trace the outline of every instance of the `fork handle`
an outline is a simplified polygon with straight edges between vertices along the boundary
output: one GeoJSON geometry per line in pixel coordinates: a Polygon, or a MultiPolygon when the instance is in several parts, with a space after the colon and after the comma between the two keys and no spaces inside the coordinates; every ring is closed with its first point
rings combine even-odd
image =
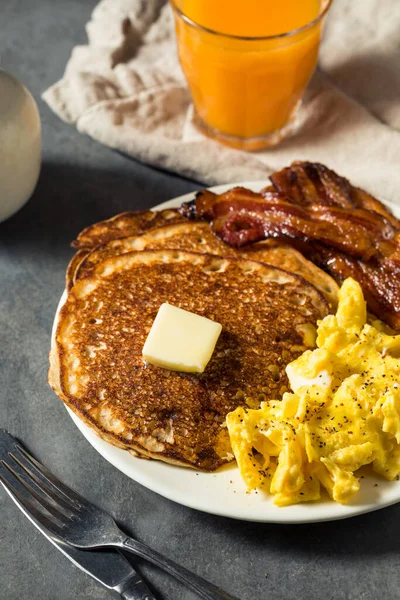
{"type": "Polygon", "coordinates": [[[131,552],[140,557],[149,561],[174,577],[205,600],[239,600],[206,580],[183,567],[139,541],[129,537],[126,537],[118,544],[121,548],[131,552]]]}

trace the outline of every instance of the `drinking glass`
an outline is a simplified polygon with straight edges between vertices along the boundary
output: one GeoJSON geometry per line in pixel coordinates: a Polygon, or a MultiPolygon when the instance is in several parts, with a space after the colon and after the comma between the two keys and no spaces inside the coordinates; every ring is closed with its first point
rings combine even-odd
{"type": "Polygon", "coordinates": [[[194,21],[185,14],[182,0],[170,0],[174,12],[179,59],[188,83],[194,104],[194,122],[203,133],[231,147],[247,150],[258,150],[278,144],[291,130],[304,92],[316,66],[324,19],[333,0],[321,0],[319,14],[314,19],[298,29],[264,37],[252,37],[227,34],[212,30],[194,21]]]}

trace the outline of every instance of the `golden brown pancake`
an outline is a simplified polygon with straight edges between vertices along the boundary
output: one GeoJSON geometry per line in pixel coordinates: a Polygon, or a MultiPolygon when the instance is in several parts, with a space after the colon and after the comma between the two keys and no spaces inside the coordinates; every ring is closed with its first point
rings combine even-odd
{"type": "Polygon", "coordinates": [[[66,276],[66,290],[69,291],[72,287],[75,281],[75,277],[82,262],[86,257],[90,251],[89,249],[81,248],[74,254],[67,267],[66,276]]]}
{"type": "Polygon", "coordinates": [[[139,251],[147,249],[175,249],[192,251],[204,254],[214,254],[220,256],[236,256],[236,251],[225,244],[211,232],[209,225],[203,221],[188,221],[151,229],[140,235],[129,236],[111,241],[92,250],[77,267],[76,280],[84,278],[91,274],[94,267],[107,258],[133,251],[139,251]]]}
{"type": "Polygon", "coordinates": [[[129,211],[116,215],[109,219],[95,223],[85,228],[72,243],[72,247],[79,248],[92,249],[109,241],[131,235],[136,235],[154,227],[162,226],[168,223],[184,221],[187,220],[175,209],[167,209],[159,211],[129,211]]]}
{"type": "Polygon", "coordinates": [[[239,256],[243,255],[247,258],[271,264],[302,276],[316,287],[327,299],[331,308],[336,308],[337,302],[338,286],[332,278],[306,259],[297,251],[287,244],[274,240],[269,240],[238,250],[231,248],[212,233],[208,224],[203,221],[186,221],[152,229],[140,235],[130,236],[119,239],[113,240],[81,255],[80,260],[75,262],[75,269],[74,280],[81,279],[90,275],[94,267],[107,258],[128,252],[149,249],[178,249],[222,256],[239,256]]]}
{"type": "Polygon", "coordinates": [[[111,257],[96,265],[91,274],[75,284],[60,312],[56,334],[51,353],[50,384],[64,402],[104,439],[122,448],[171,463],[211,471],[232,460],[227,430],[224,426],[226,414],[240,405],[258,406],[260,401],[281,396],[287,385],[285,366],[305,350],[304,337],[309,329],[328,312],[327,303],[319,292],[302,278],[272,266],[239,258],[224,258],[176,250],[156,250],[127,253],[111,257]],[[222,323],[223,328],[214,353],[204,373],[194,374],[174,372],[144,363],[141,353],[145,340],[160,306],[164,301],[222,323]]]}
{"type": "Polygon", "coordinates": [[[249,259],[268,263],[294,273],[298,274],[314,285],[325,297],[328,301],[331,311],[334,312],[338,303],[339,286],[330,275],[305,258],[300,252],[284,241],[272,239],[268,239],[243,248],[238,252],[249,259]]]}

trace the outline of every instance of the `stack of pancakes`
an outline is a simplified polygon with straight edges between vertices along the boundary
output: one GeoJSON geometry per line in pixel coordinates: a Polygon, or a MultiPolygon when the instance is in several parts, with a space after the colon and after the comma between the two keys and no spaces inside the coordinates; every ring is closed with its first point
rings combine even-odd
{"type": "Polygon", "coordinates": [[[257,408],[262,400],[280,397],[287,388],[285,366],[313,344],[312,332],[317,321],[325,316],[336,303],[338,289],[334,281],[288,245],[270,239],[238,251],[226,245],[212,233],[208,224],[202,221],[189,221],[176,210],[125,213],[86,228],[73,244],[78,249],[67,270],[68,297],[58,316],[57,328],[50,355],[50,384],[62,400],[85,422],[106,440],[139,456],[155,458],[174,464],[212,471],[233,459],[225,422],[226,414],[242,404],[257,408]],[[222,323],[223,329],[210,362],[203,374],[178,373],[147,364],[142,359],[143,345],[160,306],[165,302],[222,323]]]}

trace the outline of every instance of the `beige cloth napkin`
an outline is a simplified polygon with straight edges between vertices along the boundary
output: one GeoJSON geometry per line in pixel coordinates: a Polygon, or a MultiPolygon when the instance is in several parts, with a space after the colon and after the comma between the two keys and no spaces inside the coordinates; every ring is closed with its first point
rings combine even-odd
{"type": "Polygon", "coordinates": [[[190,97],[176,55],[172,12],[165,0],[102,0],[93,11],[91,20],[87,25],[88,45],[74,47],[62,79],[44,93],[43,98],[61,118],[102,143],[153,165],[173,171],[208,184],[265,179],[272,172],[297,160],[307,159],[324,163],[380,197],[400,203],[400,0],[335,0],[328,18],[320,56],[320,65],[306,93],[295,133],[276,148],[256,153],[247,153],[226,148],[203,136],[192,126],[190,97]]]}

